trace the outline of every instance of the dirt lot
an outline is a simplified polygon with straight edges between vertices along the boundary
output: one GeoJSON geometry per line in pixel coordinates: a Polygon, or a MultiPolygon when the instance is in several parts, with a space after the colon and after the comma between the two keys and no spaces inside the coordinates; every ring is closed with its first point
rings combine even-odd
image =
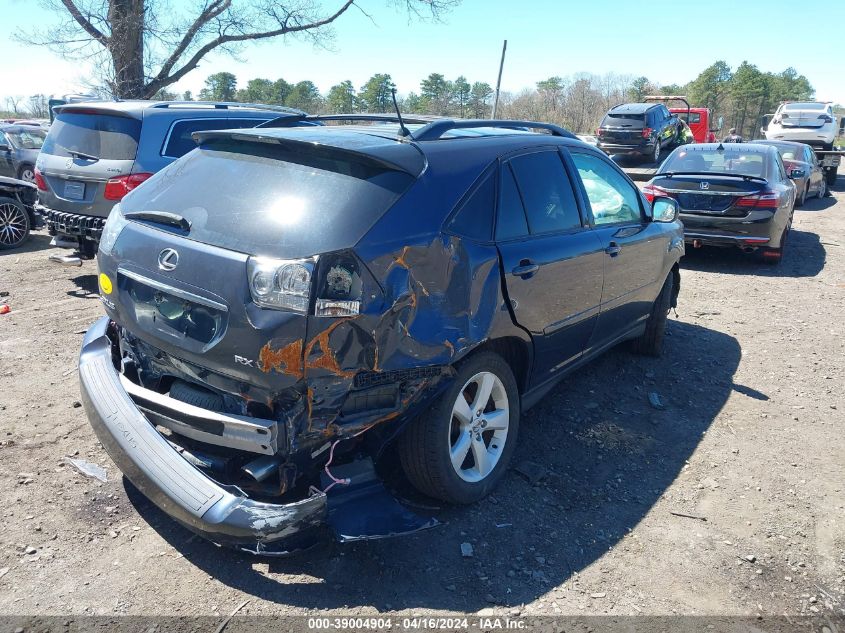
{"type": "Polygon", "coordinates": [[[0,255],[0,287],[13,311],[0,317],[0,524],[0,614],[227,614],[248,598],[243,614],[280,614],[480,611],[505,614],[711,614],[728,615],[845,613],[845,404],[842,397],[845,374],[845,178],[832,198],[811,201],[797,214],[786,261],[770,268],[732,252],[694,252],[684,260],[678,316],[671,319],[664,358],[648,360],[617,349],[568,378],[525,418],[515,464],[533,460],[549,470],[537,486],[512,469],[493,496],[474,507],[437,511],[446,525],[411,538],[329,548],[298,559],[270,562],[217,549],[174,524],[129,487],[98,444],[79,405],[75,360],[85,327],[101,314],[93,262],[75,270],[50,265],[48,237],[36,234],[24,250],[0,255]],[[76,456],[105,466],[109,481],[103,485],[62,463],[65,456],[76,456]],[[658,393],[666,409],[651,407],[649,393],[658,393]],[[460,544],[472,543],[474,556],[462,558],[460,544]]]}

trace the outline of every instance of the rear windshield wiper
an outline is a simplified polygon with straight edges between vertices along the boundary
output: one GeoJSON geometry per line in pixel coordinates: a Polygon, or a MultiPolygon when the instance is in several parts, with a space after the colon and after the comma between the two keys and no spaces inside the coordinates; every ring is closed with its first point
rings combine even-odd
{"type": "Polygon", "coordinates": [[[177,214],[159,211],[138,211],[125,213],[124,217],[129,220],[143,221],[178,228],[186,232],[190,232],[191,222],[185,218],[177,214]]]}
{"type": "Polygon", "coordinates": [[[70,155],[75,158],[81,158],[92,161],[98,161],[101,159],[99,157],[79,151],[70,149],[56,143],[56,147],[66,152],[70,155]]]}

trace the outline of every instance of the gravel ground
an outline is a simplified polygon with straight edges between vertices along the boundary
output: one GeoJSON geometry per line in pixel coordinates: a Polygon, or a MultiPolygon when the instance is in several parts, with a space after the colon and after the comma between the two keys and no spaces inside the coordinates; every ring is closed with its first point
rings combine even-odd
{"type": "Polygon", "coordinates": [[[684,260],[678,314],[670,319],[665,355],[660,359],[642,358],[618,348],[569,377],[525,417],[514,465],[534,462],[547,471],[534,485],[513,468],[493,496],[471,508],[442,508],[435,513],[446,525],[410,538],[320,549],[303,557],[280,561],[252,558],[215,548],[173,523],[125,483],[96,440],[80,406],[75,364],[84,329],[101,314],[93,262],[73,270],[49,264],[48,236],[37,233],[24,249],[0,255],[0,288],[12,311],[0,317],[0,524],[0,615],[227,614],[249,598],[242,614],[345,614],[471,612],[506,614],[696,614],[705,615],[842,614],[845,585],[845,404],[842,400],[845,293],[845,183],[842,178],[832,198],[811,201],[797,213],[786,260],[773,268],[728,251],[695,251],[684,260]],[[107,484],[85,477],[63,461],[71,455],[106,467],[107,484]],[[650,393],[659,393],[664,409],[650,405],[650,393]],[[461,543],[471,543],[474,555],[462,557],[461,543]]]}

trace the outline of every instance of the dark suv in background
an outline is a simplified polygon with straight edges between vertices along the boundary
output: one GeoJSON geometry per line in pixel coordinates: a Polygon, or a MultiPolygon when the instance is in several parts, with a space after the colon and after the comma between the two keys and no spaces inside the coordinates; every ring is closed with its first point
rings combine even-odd
{"type": "Polygon", "coordinates": [[[646,103],[631,103],[614,106],[604,117],[596,133],[598,140],[597,146],[610,155],[622,155],[643,157],[653,162],[659,162],[662,149],[671,147],[679,137],[682,124],[678,115],[671,113],[664,104],[646,103]]]}
{"type": "MultiPolygon", "coordinates": [[[[199,130],[250,128],[278,117],[282,114],[301,115],[300,111],[277,107],[238,103],[145,101],[93,101],[61,105],[54,108],[55,118],[38,156],[34,177],[39,190],[39,210],[45,218],[49,233],[55,237],[54,245],[78,249],[80,257],[93,257],[105,221],[112,207],[130,191],[161,169],[194,148],[191,134],[199,130]]],[[[55,258],[69,264],[80,264],[79,257],[55,258]]]]}
{"type": "MultiPolygon", "coordinates": [[[[652,206],[609,157],[553,125],[519,121],[410,121],[397,127],[385,116],[346,115],[347,119],[381,124],[198,132],[198,148],[153,176],[112,210],[99,245],[100,293],[107,315],[87,330],[78,365],[85,411],[104,447],[127,477],[165,512],[207,538],[256,553],[280,553],[292,548],[290,539],[329,523],[341,541],[402,534],[429,525],[393,501],[375,474],[388,453],[396,454],[409,481],[422,492],[450,503],[467,504],[485,497],[505,473],[517,440],[521,413],[547,393],[565,374],[626,339],[641,353],[659,354],[669,307],[676,304],[683,233],[674,199],[657,198],[652,206]]],[[[291,118],[291,126],[339,117],[291,118]]]]}

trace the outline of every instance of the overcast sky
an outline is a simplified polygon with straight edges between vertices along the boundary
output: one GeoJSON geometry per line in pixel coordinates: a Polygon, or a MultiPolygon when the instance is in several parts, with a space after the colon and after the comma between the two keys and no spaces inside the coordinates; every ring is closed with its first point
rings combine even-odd
{"type": "MultiPolygon", "coordinates": [[[[375,72],[390,73],[400,93],[419,90],[419,81],[433,71],[452,79],[462,74],[470,81],[485,81],[494,86],[503,38],[509,41],[502,86],[505,91],[518,91],[552,75],[564,76],[579,72],[644,76],[655,82],[684,84],[717,59],[724,59],[734,68],[746,59],[764,71],[778,72],[790,66],[807,76],[816,90],[816,99],[845,104],[845,39],[840,35],[845,25],[845,0],[822,3],[804,18],[796,0],[710,0],[703,2],[599,0],[573,2],[562,0],[465,0],[439,24],[409,23],[406,14],[388,6],[386,0],[359,0],[376,23],[354,8],[336,22],[332,50],[316,49],[308,43],[290,40],[248,45],[236,61],[224,55],[213,55],[170,90],[199,92],[207,75],[221,71],[233,72],[242,86],[252,77],[283,78],[291,83],[310,78],[324,94],[333,85],[349,78],[358,88],[375,72]]],[[[15,32],[52,21],[50,15],[30,0],[0,0],[0,108],[6,95],[59,94],[81,91],[92,70],[85,62],[66,62],[43,48],[21,45],[12,36],[15,32]]],[[[190,0],[171,0],[176,7],[188,7],[190,0]]],[[[337,6],[340,0],[323,0],[326,8],[337,6]]]]}

